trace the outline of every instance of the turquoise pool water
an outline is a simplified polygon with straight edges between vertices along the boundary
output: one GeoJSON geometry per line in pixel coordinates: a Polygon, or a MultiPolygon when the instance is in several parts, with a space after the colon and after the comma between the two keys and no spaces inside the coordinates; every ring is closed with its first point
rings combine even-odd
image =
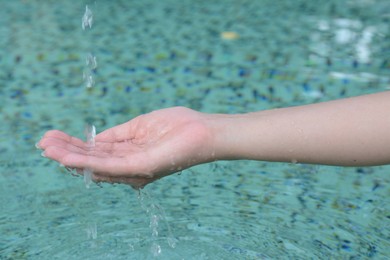
{"type": "Polygon", "coordinates": [[[47,129],[60,129],[82,138],[85,125],[93,122],[98,132],[143,113],[165,107],[180,105],[206,112],[234,113],[303,104],[388,90],[390,85],[390,3],[384,0],[328,1],[268,1],[221,1],[168,0],[164,1],[74,1],[2,0],[0,11],[0,216],[0,259],[343,259],[390,259],[390,167],[348,168],[241,161],[216,163],[199,166],[165,178],[147,186],[141,195],[124,185],[93,185],[87,190],[82,178],[74,177],[56,163],[43,159],[34,146],[47,129]],[[98,65],[94,75],[96,85],[87,91],[82,77],[88,52],[96,56],[98,65]],[[86,4],[94,11],[92,30],[82,31],[81,20],[86,4]]]}

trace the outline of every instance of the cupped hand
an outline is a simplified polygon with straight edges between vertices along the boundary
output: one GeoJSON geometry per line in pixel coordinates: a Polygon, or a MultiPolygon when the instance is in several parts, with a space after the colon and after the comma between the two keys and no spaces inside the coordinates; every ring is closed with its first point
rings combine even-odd
{"type": "Polygon", "coordinates": [[[89,148],[88,144],[79,139],[57,130],[48,131],[37,145],[44,150],[43,155],[62,164],[67,167],[77,169],[81,172],[85,169],[93,170],[93,179],[98,182],[125,183],[129,184],[135,188],[139,188],[164,176],[177,172],[194,165],[214,160],[213,136],[207,124],[207,115],[181,106],[159,110],[139,116],[127,122],[104,131],[96,136],[94,149],[89,148]]]}

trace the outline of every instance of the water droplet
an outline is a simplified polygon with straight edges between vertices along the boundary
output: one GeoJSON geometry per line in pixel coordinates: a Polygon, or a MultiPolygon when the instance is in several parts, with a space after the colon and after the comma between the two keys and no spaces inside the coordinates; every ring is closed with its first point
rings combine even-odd
{"type": "Polygon", "coordinates": [[[89,189],[92,182],[92,174],[93,174],[92,170],[91,170],[87,168],[83,170],[84,182],[87,189],[89,189]]]}
{"type": "Polygon", "coordinates": [[[86,58],[86,64],[88,67],[88,68],[92,69],[96,69],[97,67],[97,60],[95,56],[94,56],[90,53],[89,53],[86,58]]]}
{"type": "Polygon", "coordinates": [[[154,257],[156,257],[161,254],[161,246],[159,244],[155,243],[153,243],[151,247],[151,251],[154,257]]]}
{"type": "Polygon", "coordinates": [[[87,141],[88,148],[93,148],[95,145],[96,129],[94,125],[90,124],[88,124],[85,129],[86,143],[87,141]]]}
{"type": "Polygon", "coordinates": [[[86,230],[87,233],[87,237],[90,239],[96,239],[97,237],[97,227],[96,223],[89,223],[86,230]]]}
{"type": "Polygon", "coordinates": [[[92,27],[93,19],[93,15],[91,9],[88,8],[88,5],[86,5],[86,9],[84,14],[82,18],[82,29],[84,30],[88,28],[88,27],[90,28],[92,27]]]}
{"type": "Polygon", "coordinates": [[[176,246],[176,242],[177,242],[175,238],[171,237],[168,237],[167,240],[168,243],[171,248],[175,248],[176,246]]]}
{"type": "MultiPolygon", "coordinates": [[[[94,148],[95,144],[96,129],[94,125],[88,124],[85,129],[86,140],[88,148],[91,150],[94,148]]],[[[83,171],[84,178],[84,182],[87,189],[89,189],[92,182],[93,171],[91,169],[85,168],[83,171]]]]}
{"type": "Polygon", "coordinates": [[[83,74],[83,78],[86,84],[87,89],[88,88],[91,88],[95,83],[93,77],[93,73],[92,71],[88,69],[89,70],[85,70],[83,74]]]}

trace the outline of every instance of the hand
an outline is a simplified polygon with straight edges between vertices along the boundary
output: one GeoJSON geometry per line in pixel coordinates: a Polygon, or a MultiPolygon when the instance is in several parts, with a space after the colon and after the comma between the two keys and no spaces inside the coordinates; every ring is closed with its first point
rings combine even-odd
{"type": "Polygon", "coordinates": [[[93,170],[93,180],[99,182],[126,183],[136,188],[140,188],[155,180],[194,165],[214,160],[213,138],[207,123],[207,115],[182,107],[175,107],[155,111],[135,118],[123,124],[116,126],[97,135],[95,139],[95,146],[92,150],[86,143],[79,139],[57,130],[48,131],[37,145],[44,150],[43,155],[60,163],[67,167],[78,169],[78,173],[87,168],[93,170]]]}

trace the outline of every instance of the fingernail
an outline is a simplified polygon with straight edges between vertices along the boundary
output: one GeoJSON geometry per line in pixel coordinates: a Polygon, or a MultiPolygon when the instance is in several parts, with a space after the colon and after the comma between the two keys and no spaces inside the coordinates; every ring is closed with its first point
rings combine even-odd
{"type": "Polygon", "coordinates": [[[41,156],[46,158],[45,151],[42,151],[41,156]]]}
{"type": "Polygon", "coordinates": [[[39,146],[39,142],[38,141],[35,145],[36,148],[39,149],[43,149],[39,146]]]}
{"type": "Polygon", "coordinates": [[[59,163],[59,167],[65,167],[65,165],[62,165],[64,164],[59,163]]]}

